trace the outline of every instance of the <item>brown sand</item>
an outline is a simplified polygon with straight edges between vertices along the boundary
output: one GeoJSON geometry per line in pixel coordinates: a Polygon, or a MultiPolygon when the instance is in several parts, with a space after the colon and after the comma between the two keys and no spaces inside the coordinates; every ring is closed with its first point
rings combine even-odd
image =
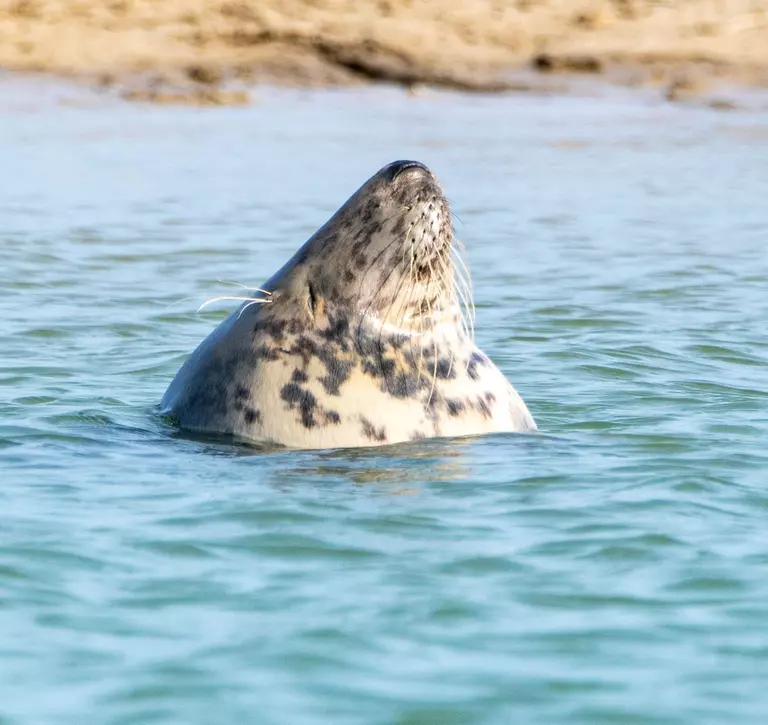
{"type": "Polygon", "coordinates": [[[42,71],[91,79],[121,88],[131,99],[212,104],[248,102],[243,86],[261,82],[309,85],[338,85],[381,80],[412,86],[423,84],[466,90],[490,91],[521,88],[519,69],[532,69],[540,77],[561,73],[600,73],[623,82],[659,84],[672,101],[691,97],[718,79],[768,86],[768,0],[111,0],[0,0],[0,68],[23,71],[42,71]]]}

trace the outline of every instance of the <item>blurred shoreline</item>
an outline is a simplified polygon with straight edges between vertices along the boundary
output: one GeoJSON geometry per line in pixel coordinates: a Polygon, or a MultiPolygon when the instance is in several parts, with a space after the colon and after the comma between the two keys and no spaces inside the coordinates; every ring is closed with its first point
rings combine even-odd
{"type": "Polygon", "coordinates": [[[0,4],[0,68],[80,79],[138,101],[224,105],[249,103],[251,88],[260,84],[332,87],[387,81],[417,90],[421,85],[476,92],[557,90],[568,85],[568,79],[585,75],[624,85],[657,88],[668,100],[719,103],[713,94],[722,86],[768,88],[768,4],[763,0],[457,0],[379,0],[375,2],[304,0],[7,0],[0,4]]]}

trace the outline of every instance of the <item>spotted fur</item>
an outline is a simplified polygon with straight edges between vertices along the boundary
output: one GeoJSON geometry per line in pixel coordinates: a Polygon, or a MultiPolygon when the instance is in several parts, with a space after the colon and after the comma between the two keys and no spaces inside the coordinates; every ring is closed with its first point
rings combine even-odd
{"type": "Polygon", "coordinates": [[[451,257],[453,236],[449,206],[434,175],[416,162],[394,162],[377,173],[336,212],[263,287],[270,292],[267,304],[243,304],[204,340],[178,372],[161,402],[161,412],[172,416],[184,429],[231,434],[246,439],[300,448],[351,447],[377,445],[438,436],[454,436],[533,429],[536,425],[522,400],[490,359],[476,348],[462,320],[451,257]]]}

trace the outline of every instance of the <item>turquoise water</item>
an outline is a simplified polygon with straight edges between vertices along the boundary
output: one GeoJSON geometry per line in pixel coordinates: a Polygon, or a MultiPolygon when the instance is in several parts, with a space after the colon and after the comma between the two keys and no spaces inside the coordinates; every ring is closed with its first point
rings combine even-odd
{"type": "Polygon", "coordinates": [[[768,464],[765,431],[768,420],[768,116],[669,106],[643,95],[607,91],[574,97],[408,95],[384,89],[332,92],[261,91],[258,104],[243,110],[135,106],[50,85],[6,80],[0,94],[0,723],[347,725],[763,723],[768,711],[768,464]],[[194,311],[203,299],[232,291],[216,278],[258,285],[368,176],[391,159],[412,157],[433,167],[451,198],[475,280],[479,342],[522,393],[541,432],[350,451],[260,453],[246,447],[184,438],[151,413],[182,360],[232,307],[194,311]]]}

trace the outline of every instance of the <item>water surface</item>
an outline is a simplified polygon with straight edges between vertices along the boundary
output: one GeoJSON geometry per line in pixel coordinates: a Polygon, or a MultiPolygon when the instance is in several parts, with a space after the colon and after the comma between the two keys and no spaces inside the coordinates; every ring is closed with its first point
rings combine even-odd
{"type": "Polygon", "coordinates": [[[768,121],[765,116],[665,105],[639,93],[492,97],[429,93],[415,98],[387,88],[337,92],[263,91],[253,108],[205,109],[136,106],[43,83],[5,81],[0,99],[0,722],[118,725],[195,723],[456,725],[526,723],[690,725],[763,722],[768,708],[768,490],[765,430],[768,419],[768,121]],[[182,437],[151,414],[182,360],[228,311],[226,306],[194,313],[203,299],[232,291],[216,278],[260,285],[371,173],[395,158],[418,158],[435,170],[452,201],[475,281],[479,341],[521,392],[541,428],[538,434],[427,442],[375,450],[259,453],[247,447],[182,437]]]}

